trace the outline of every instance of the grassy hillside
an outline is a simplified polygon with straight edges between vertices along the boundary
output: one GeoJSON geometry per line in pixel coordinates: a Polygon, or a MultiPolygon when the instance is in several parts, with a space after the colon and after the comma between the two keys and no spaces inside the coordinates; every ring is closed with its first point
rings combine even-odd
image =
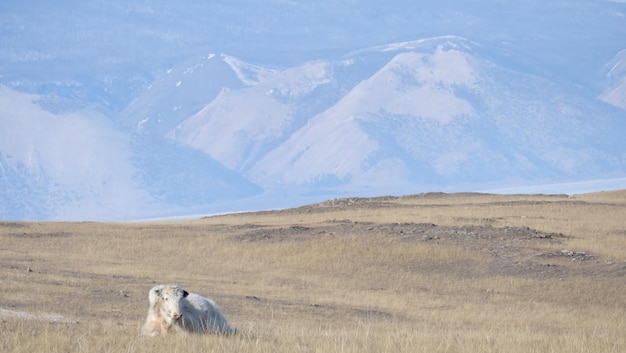
{"type": "Polygon", "coordinates": [[[453,194],[426,194],[396,198],[342,199],[288,210],[238,214],[183,221],[132,223],[42,223],[0,222],[0,351],[18,352],[360,352],[626,352],[626,190],[576,196],[453,194]],[[154,284],[175,282],[187,289],[217,300],[231,324],[241,332],[235,337],[188,335],[149,338],[137,337],[147,311],[147,292],[154,284]]]}

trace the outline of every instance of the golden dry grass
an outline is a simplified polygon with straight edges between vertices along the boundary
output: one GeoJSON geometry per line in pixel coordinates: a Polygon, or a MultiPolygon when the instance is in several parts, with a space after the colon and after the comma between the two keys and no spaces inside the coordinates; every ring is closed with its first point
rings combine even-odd
{"type": "Polygon", "coordinates": [[[626,191],[568,196],[539,195],[424,194],[410,197],[336,200],[291,210],[238,214],[183,221],[130,223],[40,223],[0,222],[0,351],[25,352],[366,352],[626,352],[626,191]],[[233,337],[189,335],[148,338],[136,336],[147,311],[147,291],[156,283],[177,282],[189,290],[214,298],[221,306],[228,320],[240,333],[233,337]]]}

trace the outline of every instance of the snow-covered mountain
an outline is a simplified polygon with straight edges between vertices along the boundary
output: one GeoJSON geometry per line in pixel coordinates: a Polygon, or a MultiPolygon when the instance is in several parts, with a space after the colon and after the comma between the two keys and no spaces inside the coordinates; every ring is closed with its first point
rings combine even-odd
{"type": "Polygon", "coordinates": [[[524,72],[491,61],[489,48],[455,36],[447,36],[380,46],[351,53],[336,61],[315,61],[279,72],[259,83],[240,89],[225,89],[209,104],[168,133],[168,137],[202,151],[265,188],[291,184],[306,188],[332,188],[355,191],[365,188],[394,191],[420,186],[440,186],[452,183],[481,183],[520,179],[537,182],[561,178],[567,179],[588,178],[624,170],[626,146],[622,136],[626,128],[624,112],[592,99],[585,99],[578,87],[524,72]]]}
{"type": "Polygon", "coordinates": [[[318,101],[320,95],[317,91],[325,91],[320,87],[330,83],[330,65],[324,61],[304,63],[304,65],[267,75],[257,84],[249,82],[249,86],[241,89],[224,88],[213,101],[177,126],[166,136],[201,150],[233,170],[244,171],[252,165],[274,145],[284,139],[298,126],[303,124],[315,114],[315,110],[323,109],[329,102],[318,101]]]}
{"type": "Polygon", "coordinates": [[[40,96],[20,93],[0,86],[0,199],[0,219],[129,219],[141,217],[152,217],[166,213],[176,214],[176,210],[254,195],[260,192],[260,188],[203,154],[148,134],[130,134],[115,128],[111,121],[92,112],[52,113],[44,110],[36,103],[40,96]]]}
{"type": "Polygon", "coordinates": [[[132,219],[184,214],[291,206],[307,197],[324,198],[346,195],[402,194],[436,190],[472,190],[623,177],[626,173],[626,34],[626,3],[622,1],[575,0],[504,2],[498,0],[352,1],[323,0],[313,3],[281,1],[180,1],[174,4],[162,0],[89,2],[65,0],[52,3],[1,2],[0,12],[0,219],[132,219]]]}
{"type": "Polygon", "coordinates": [[[229,63],[228,56],[217,57],[214,53],[205,56],[192,58],[170,68],[153,82],[117,116],[117,122],[129,130],[146,131],[162,135],[201,109],[224,89],[236,89],[245,87],[245,85],[229,63]]]}

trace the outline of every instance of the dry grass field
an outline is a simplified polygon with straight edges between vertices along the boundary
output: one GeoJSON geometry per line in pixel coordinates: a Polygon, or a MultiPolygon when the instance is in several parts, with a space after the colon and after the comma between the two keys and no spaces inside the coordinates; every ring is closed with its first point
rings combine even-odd
{"type": "Polygon", "coordinates": [[[366,199],[340,199],[294,209],[218,216],[194,220],[132,223],[40,223],[0,222],[0,352],[275,352],[569,352],[626,353],[626,190],[573,196],[539,195],[434,194],[366,199]],[[137,335],[147,312],[147,292],[154,284],[173,282],[218,301],[230,323],[240,331],[236,336],[186,335],[146,338],[137,335]]]}

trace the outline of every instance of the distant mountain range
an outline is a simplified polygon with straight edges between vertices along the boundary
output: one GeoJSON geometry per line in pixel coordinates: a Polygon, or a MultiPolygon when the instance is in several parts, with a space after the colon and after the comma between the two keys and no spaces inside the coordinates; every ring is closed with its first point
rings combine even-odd
{"type": "Polygon", "coordinates": [[[626,168],[626,41],[626,3],[611,1],[537,2],[528,9],[486,1],[429,3],[422,7],[410,5],[404,12],[370,2],[322,2],[316,6],[269,1],[266,7],[242,1],[260,13],[243,22],[235,5],[225,2],[174,9],[159,0],[141,6],[119,2],[97,5],[66,1],[73,13],[46,6],[44,13],[67,17],[77,27],[76,38],[63,31],[57,36],[67,39],[67,54],[48,43],[36,44],[37,35],[26,25],[40,18],[43,28],[62,28],[39,13],[17,6],[0,5],[0,46],[7,49],[0,54],[0,219],[73,220],[133,219],[291,206],[302,202],[349,195],[364,196],[446,190],[474,190],[625,177],[626,168]],[[199,30],[205,5],[225,16],[208,13],[225,37],[199,30]],[[286,22],[300,23],[280,41],[274,27],[286,22]],[[371,24],[388,25],[368,41],[363,34],[371,24]],[[105,27],[112,43],[93,36],[105,27]],[[129,42],[147,50],[131,56],[129,42]],[[408,29],[410,14],[423,21],[408,29]],[[498,15],[509,14],[510,26],[505,26],[498,15]],[[263,42],[274,55],[258,53],[263,42]],[[173,52],[158,49],[159,43],[167,43],[173,52]],[[123,26],[133,30],[124,42],[123,26]],[[194,55],[202,47],[219,49],[194,55]],[[310,48],[299,42],[310,38],[310,48]],[[205,45],[208,37],[219,44],[205,45]],[[292,49],[289,57],[276,57],[292,49]],[[307,32],[317,30],[322,39],[307,32]],[[598,44],[594,35],[606,40],[598,44]],[[582,33],[580,23],[588,25],[582,33]]]}
{"type": "MultiPolygon", "coordinates": [[[[626,123],[624,112],[593,98],[586,98],[580,87],[524,72],[492,61],[489,49],[459,37],[447,36],[386,45],[353,52],[336,61],[318,60],[277,72],[260,69],[260,81],[248,79],[239,74],[242,87],[230,83],[209,104],[185,119],[163,119],[178,124],[166,133],[166,137],[203,152],[265,189],[280,185],[357,191],[363,188],[399,191],[412,187],[432,187],[460,183],[484,183],[520,179],[531,181],[590,178],[624,169],[626,123]]],[[[194,92],[200,88],[185,82],[186,76],[178,76],[176,83],[163,88],[168,94],[149,90],[148,96],[177,96],[182,91],[194,92]]],[[[230,63],[233,74],[242,73],[241,61],[216,56],[200,62],[215,60],[214,66],[230,63]]],[[[191,104],[177,104],[171,111],[191,104]]]]}

